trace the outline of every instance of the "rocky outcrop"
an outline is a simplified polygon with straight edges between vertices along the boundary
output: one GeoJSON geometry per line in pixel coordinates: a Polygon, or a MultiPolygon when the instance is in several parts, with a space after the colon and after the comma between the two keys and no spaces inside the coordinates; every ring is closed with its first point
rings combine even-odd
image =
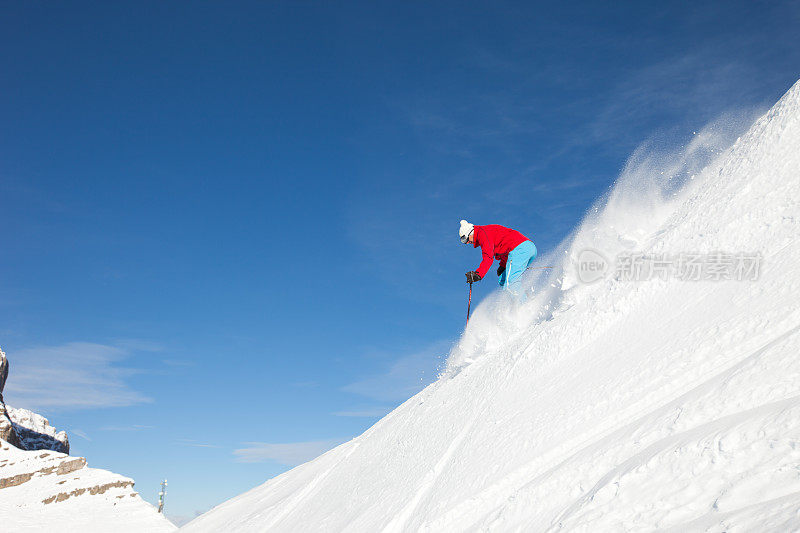
{"type": "Polygon", "coordinates": [[[66,433],[53,428],[43,416],[25,409],[17,409],[4,405],[2,393],[8,374],[8,361],[4,353],[0,350],[0,532],[29,530],[34,524],[37,531],[58,531],[62,533],[83,533],[89,531],[113,531],[117,533],[168,533],[177,529],[156,508],[143,500],[133,489],[135,482],[131,479],[108,471],[88,467],[85,458],[68,456],[69,446],[66,433]]]}
{"type": "Polygon", "coordinates": [[[24,450],[50,450],[69,454],[69,444],[67,434],[63,431],[56,431],[45,417],[26,409],[15,409],[5,404],[2,394],[9,372],[9,363],[5,354],[0,348],[0,438],[17,447],[24,450]]]}
{"type": "MultiPolygon", "coordinates": [[[[62,492],[44,499],[42,503],[47,504],[64,501],[73,496],[79,496],[85,493],[92,495],[103,494],[108,490],[114,488],[128,488],[132,489],[135,484],[131,481],[118,481],[87,488],[78,488],[68,493],[66,492],[62,492]]],[[[126,494],[117,495],[117,498],[124,498],[126,494]]],[[[133,492],[130,496],[134,496],[133,492]]]]}
{"type": "Polygon", "coordinates": [[[34,412],[24,409],[17,409],[7,405],[7,411],[17,433],[22,449],[29,450],[50,450],[69,454],[69,442],[66,432],[57,430],[51,426],[46,418],[34,412]]]}
{"type": "Polygon", "coordinates": [[[0,349],[0,401],[2,401],[2,392],[4,388],[8,375],[9,370],[8,361],[4,352],[0,349]]]}
{"type": "Polygon", "coordinates": [[[4,440],[9,443],[17,447],[22,448],[23,446],[16,431],[15,426],[5,405],[2,393],[9,373],[9,363],[4,352],[0,348],[0,439],[4,440]]]}

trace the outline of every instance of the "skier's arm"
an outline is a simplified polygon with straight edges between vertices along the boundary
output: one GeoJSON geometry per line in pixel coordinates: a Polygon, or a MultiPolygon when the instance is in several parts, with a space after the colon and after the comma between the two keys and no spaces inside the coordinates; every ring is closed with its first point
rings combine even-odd
{"type": "Polygon", "coordinates": [[[490,241],[490,242],[481,243],[482,255],[483,259],[478,268],[477,271],[481,278],[485,277],[485,276],[492,264],[494,259],[494,243],[490,241]]]}

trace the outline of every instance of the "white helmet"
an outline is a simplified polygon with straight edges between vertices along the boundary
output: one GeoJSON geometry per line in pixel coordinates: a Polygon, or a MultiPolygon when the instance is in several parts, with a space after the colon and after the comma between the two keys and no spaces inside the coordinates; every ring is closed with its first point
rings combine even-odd
{"type": "Polygon", "coordinates": [[[460,221],[459,235],[461,242],[465,244],[468,242],[469,237],[473,232],[474,228],[473,224],[468,223],[465,219],[460,221]]]}

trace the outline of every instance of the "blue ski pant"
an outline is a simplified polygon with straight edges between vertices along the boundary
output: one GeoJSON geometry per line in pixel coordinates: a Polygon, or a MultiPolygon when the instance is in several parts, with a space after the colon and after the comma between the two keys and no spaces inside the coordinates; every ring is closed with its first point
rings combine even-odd
{"type": "Polygon", "coordinates": [[[512,250],[509,254],[505,270],[499,278],[499,284],[505,288],[515,293],[518,288],[521,276],[537,257],[537,251],[536,247],[532,241],[528,240],[521,243],[512,250]]]}

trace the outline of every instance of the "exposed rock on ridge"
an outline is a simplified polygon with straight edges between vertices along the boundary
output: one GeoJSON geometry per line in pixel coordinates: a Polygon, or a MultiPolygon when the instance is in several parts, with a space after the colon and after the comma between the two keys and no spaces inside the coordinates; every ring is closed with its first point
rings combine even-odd
{"type": "Polygon", "coordinates": [[[0,438],[20,449],[27,450],[50,450],[69,454],[69,444],[66,432],[62,431],[56,431],[45,417],[26,409],[16,409],[6,405],[3,398],[2,393],[9,374],[9,362],[4,352],[0,348],[0,438]]]}
{"type": "Polygon", "coordinates": [[[4,352],[0,348],[0,439],[4,440],[9,443],[21,449],[22,445],[15,429],[13,422],[5,405],[2,393],[9,373],[9,363],[4,352]]]}

